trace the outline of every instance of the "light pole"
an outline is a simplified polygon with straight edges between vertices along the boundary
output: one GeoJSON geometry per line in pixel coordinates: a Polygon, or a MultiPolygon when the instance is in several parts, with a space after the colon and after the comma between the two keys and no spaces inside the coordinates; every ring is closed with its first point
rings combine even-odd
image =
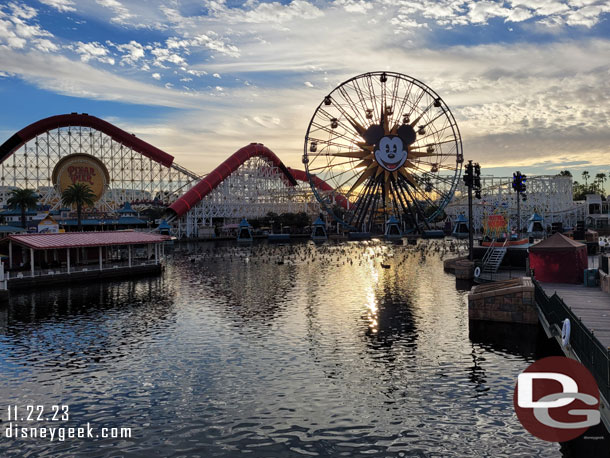
{"type": "Polygon", "coordinates": [[[474,235],[473,220],[473,213],[472,194],[473,188],[475,191],[475,195],[477,199],[481,198],[480,167],[478,163],[473,164],[471,159],[465,167],[464,182],[468,190],[468,198],[469,242],[469,260],[473,262],[473,246],[474,244],[473,239],[474,235]]]}
{"type": "Polygon", "coordinates": [[[526,198],[525,194],[526,188],[526,184],[527,176],[518,171],[513,174],[513,179],[512,186],[516,193],[517,203],[517,236],[519,240],[521,236],[521,230],[520,207],[520,201],[522,197],[525,202],[526,198]]]}

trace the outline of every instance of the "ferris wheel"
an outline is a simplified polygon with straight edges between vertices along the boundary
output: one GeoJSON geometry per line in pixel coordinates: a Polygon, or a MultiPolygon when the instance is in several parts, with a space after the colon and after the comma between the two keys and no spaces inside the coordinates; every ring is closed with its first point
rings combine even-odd
{"type": "Polygon", "coordinates": [[[344,82],[326,96],[315,111],[306,133],[303,160],[312,189],[323,208],[349,229],[359,231],[379,231],[390,216],[397,217],[405,229],[418,230],[429,225],[451,200],[459,180],[463,161],[462,143],[457,123],[445,102],[427,85],[407,75],[390,72],[372,72],[357,76],[344,82]],[[324,180],[334,191],[322,191],[315,183],[324,180]]]}

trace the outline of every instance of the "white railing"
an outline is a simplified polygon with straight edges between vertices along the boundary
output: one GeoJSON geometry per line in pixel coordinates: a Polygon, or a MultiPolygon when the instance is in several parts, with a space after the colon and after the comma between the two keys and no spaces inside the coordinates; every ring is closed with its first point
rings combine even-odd
{"type": "Polygon", "coordinates": [[[92,272],[107,271],[122,268],[145,266],[160,264],[160,259],[159,261],[144,259],[133,259],[130,266],[128,261],[103,264],[101,270],[99,264],[94,264],[71,266],[69,272],[67,267],[61,267],[45,269],[35,269],[33,275],[32,274],[31,270],[27,270],[15,272],[6,272],[6,280],[40,277],[46,277],[65,274],[70,274],[86,272],[92,272]]]}

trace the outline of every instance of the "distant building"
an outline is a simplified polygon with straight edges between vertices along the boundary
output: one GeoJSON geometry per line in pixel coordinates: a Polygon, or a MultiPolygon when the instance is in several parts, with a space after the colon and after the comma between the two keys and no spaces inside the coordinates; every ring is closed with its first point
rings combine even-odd
{"type": "Polygon", "coordinates": [[[59,223],[50,215],[48,215],[40,221],[37,226],[37,233],[60,233],[59,223]]]}
{"type": "Polygon", "coordinates": [[[610,206],[608,200],[603,200],[602,196],[598,194],[587,194],[585,200],[585,220],[587,226],[596,229],[602,229],[610,227],[610,206]]]}

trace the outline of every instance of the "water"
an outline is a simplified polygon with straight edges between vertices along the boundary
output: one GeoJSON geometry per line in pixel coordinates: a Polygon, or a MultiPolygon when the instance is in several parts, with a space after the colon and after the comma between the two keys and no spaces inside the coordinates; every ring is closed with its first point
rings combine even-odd
{"type": "Polygon", "coordinates": [[[253,456],[558,456],[561,447],[532,438],[520,425],[511,407],[515,377],[533,361],[537,348],[535,328],[503,335],[490,328],[469,330],[466,293],[457,289],[454,276],[442,272],[443,247],[418,248],[362,242],[320,247],[308,244],[290,246],[242,248],[204,244],[190,246],[194,253],[174,253],[162,277],[13,294],[9,305],[0,309],[0,382],[2,430],[0,456],[233,456],[241,454],[253,456]],[[43,405],[48,412],[55,403],[70,406],[68,422],[22,422],[29,426],[79,426],[132,428],[132,438],[47,440],[4,438],[8,405],[43,405]],[[381,268],[381,259],[392,267],[381,268]]]}

